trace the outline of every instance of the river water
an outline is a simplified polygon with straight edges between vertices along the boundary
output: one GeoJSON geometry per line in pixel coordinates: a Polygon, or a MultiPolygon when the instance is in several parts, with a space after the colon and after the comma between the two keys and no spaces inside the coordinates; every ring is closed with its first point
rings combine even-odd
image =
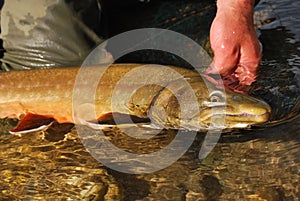
{"type": "MultiPolygon", "coordinates": [[[[170,166],[156,172],[147,174],[130,174],[122,173],[106,167],[94,159],[84,148],[74,128],[70,131],[72,125],[56,125],[44,132],[31,133],[20,136],[3,135],[0,139],[0,159],[1,163],[0,172],[0,200],[80,200],[157,200],[283,200],[299,200],[300,196],[300,118],[290,118],[299,114],[300,74],[300,48],[299,44],[300,34],[300,1],[263,0],[256,6],[255,21],[260,40],[263,45],[263,56],[257,81],[253,85],[250,94],[264,100],[270,104],[273,110],[272,115],[272,121],[286,119],[284,123],[280,123],[264,127],[257,127],[250,130],[240,130],[223,133],[212,151],[206,158],[199,160],[198,154],[205,137],[205,133],[198,133],[192,145],[182,157],[170,166]]],[[[209,5],[200,8],[189,2],[185,6],[183,2],[171,4],[167,1],[159,6],[154,3],[157,14],[152,23],[157,24],[164,28],[169,28],[185,33],[197,42],[205,41],[209,27],[209,22],[212,18],[210,12],[216,9],[209,5]],[[181,8],[175,18],[166,11],[166,7],[174,12],[181,8]],[[199,28],[207,30],[199,35],[199,28]],[[186,13],[185,17],[180,18],[182,12],[186,13]]],[[[150,140],[133,140],[117,129],[111,129],[104,132],[114,144],[126,151],[140,153],[147,153],[155,151],[173,141],[176,131],[166,131],[150,140]]],[[[133,11],[129,12],[124,12],[130,21],[134,15],[137,21],[135,28],[148,27],[140,22],[146,20],[140,16],[136,17],[133,11]]],[[[133,28],[125,26],[111,27],[112,35],[133,28]]],[[[16,123],[11,120],[2,122],[2,126],[9,126],[16,123]]],[[[144,15],[148,19],[154,13],[145,9],[144,15]]],[[[124,59],[130,61],[135,61],[135,56],[124,59]]],[[[173,62],[172,58],[164,61],[168,63],[173,62]]],[[[96,142],[90,141],[94,146],[98,146],[96,142]]],[[[142,61],[148,62],[150,57],[142,61]]],[[[94,132],[86,128],[88,133],[94,132]]]]}

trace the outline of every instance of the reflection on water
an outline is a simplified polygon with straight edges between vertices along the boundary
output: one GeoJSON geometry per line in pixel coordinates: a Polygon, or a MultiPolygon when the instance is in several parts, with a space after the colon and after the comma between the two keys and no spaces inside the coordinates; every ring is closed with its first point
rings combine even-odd
{"type": "MultiPolygon", "coordinates": [[[[75,129],[70,130],[72,125],[58,125],[44,132],[31,133],[19,136],[4,135],[0,139],[0,200],[56,200],[60,199],[65,200],[121,200],[218,200],[299,200],[300,194],[300,118],[273,127],[259,128],[252,130],[242,130],[223,134],[219,142],[207,158],[201,161],[198,160],[198,155],[205,133],[199,133],[191,147],[182,158],[168,168],[149,174],[131,175],[117,172],[105,167],[90,156],[88,152],[84,149],[75,129]]],[[[264,48],[263,57],[258,80],[254,84],[251,94],[268,102],[273,108],[273,120],[281,119],[291,115],[299,115],[299,78],[300,74],[299,43],[299,1],[286,1],[264,0],[259,4],[256,14],[256,22],[260,32],[260,39],[264,48]]],[[[125,150],[138,153],[146,153],[157,150],[167,144],[174,139],[175,131],[165,131],[149,141],[136,141],[131,138],[125,138],[124,134],[115,129],[106,131],[106,136],[114,143],[125,150]]],[[[0,124],[8,128],[7,123],[15,124],[15,122],[4,121],[0,124]]],[[[187,7],[189,13],[193,11],[192,7],[187,7]]]]}
{"type": "MultiPolygon", "coordinates": [[[[20,136],[2,136],[0,140],[1,161],[0,172],[1,191],[0,195],[2,199],[12,200],[18,198],[47,200],[67,198],[74,200],[82,199],[91,200],[99,200],[104,197],[108,200],[217,200],[264,200],[294,200],[300,196],[299,182],[300,176],[300,118],[286,124],[266,129],[243,131],[223,134],[219,142],[207,158],[201,161],[198,160],[198,154],[205,135],[199,132],[193,144],[183,157],[172,165],[162,170],[149,174],[132,175],[118,172],[107,168],[93,158],[82,145],[75,129],[69,130],[73,125],[60,125],[54,126],[46,132],[31,133],[20,136]]],[[[151,139],[148,144],[131,138],[122,138],[125,134],[116,128],[105,131],[107,138],[117,146],[124,150],[134,153],[142,153],[154,151],[165,146],[174,138],[175,132],[164,131],[151,139]]],[[[85,128],[87,133],[94,133],[91,129],[85,128]]]]}
{"type": "Polygon", "coordinates": [[[0,170],[0,200],[66,200],[67,197],[70,200],[101,200],[104,198],[108,200],[122,200],[122,191],[114,178],[108,174],[106,169],[88,154],[81,143],[76,132],[67,132],[74,126],[67,124],[65,125],[57,125],[50,128],[46,133],[42,132],[29,133],[28,135],[19,136],[15,135],[9,135],[3,136],[0,140],[1,163],[0,170]]]}
{"type": "Polygon", "coordinates": [[[116,177],[125,189],[125,196],[126,200],[195,200],[211,200],[215,199],[222,200],[264,200],[296,200],[300,195],[299,181],[300,177],[300,138],[299,134],[300,124],[300,119],[299,119],[284,125],[279,126],[264,130],[252,131],[247,131],[223,134],[220,141],[209,156],[202,161],[196,160],[199,149],[203,140],[203,134],[199,134],[194,144],[182,158],[171,166],[155,173],[144,175],[128,175],[112,171],[109,172],[116,177]],[[139,186],[145,182],[146,185],[139,186]]]}

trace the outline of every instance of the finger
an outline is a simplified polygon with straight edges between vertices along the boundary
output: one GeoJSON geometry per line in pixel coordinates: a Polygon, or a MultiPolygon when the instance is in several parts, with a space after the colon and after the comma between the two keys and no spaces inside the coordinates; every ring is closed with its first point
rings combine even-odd
{"type": "Polygon", "coordinates": [[[224,76],[228,74],[230,74],[234,71],[238,61],[239,57],[239,47],[236,47],[228,41],[226,43],[226,41],[217,46],[212,46],[212,48],[214,52],[214,56],[212,64],[211,64],[208,72],[212,74],[216,74],[218,73],[224,76]]]}
{"type": "Polygon", "coordinates": [[[250,35],[250,36],[247,41],[247,44],[243,44],[241,50],[241,56],[236,70],[235,73],[239,80],[240,80],[241,84],[250,85],[255,81],[257,73],[257,70],[261,61],[262,47],[257,38],[255,35],[250,35]]]}
{"type": "Polygon", "coordinates": [[[226,84],[225,86],[222,79],[215,79],[215,78],[205,74],[203,76],[210,82],[215,85],[216,88],[224,90],[225,87],[226,89],[226,84]]]}
{"type": "Polygon", "coordinates": [[[258,39],[257,39],[256,35],[249,35],[246,39],[245,37],[244,43],[241,45],[240,54],[241,55],[239,63],[244,64],[242,65],[247,65],[250,67],[254,68],[258,66],[260,62],[262,53],[262,46],[258,39]]]}

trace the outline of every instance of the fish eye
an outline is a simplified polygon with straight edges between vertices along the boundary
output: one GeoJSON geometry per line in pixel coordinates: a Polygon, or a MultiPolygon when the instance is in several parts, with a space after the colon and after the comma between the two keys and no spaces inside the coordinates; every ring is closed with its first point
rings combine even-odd
{"type": "Polygon", "coordinates": [[[210,97],[210,101],[213,102],[220,102],[221,100],[222,99],[218,96],[214,95],[210,97]]]}
{"type": "Polygon", "coordinates": [[[213,103],[220,102],[224,102],[225,99],[222,92],[220,91],[215,91],[211,93],[210,96],[210,102],[215,102],[213,103]]]}

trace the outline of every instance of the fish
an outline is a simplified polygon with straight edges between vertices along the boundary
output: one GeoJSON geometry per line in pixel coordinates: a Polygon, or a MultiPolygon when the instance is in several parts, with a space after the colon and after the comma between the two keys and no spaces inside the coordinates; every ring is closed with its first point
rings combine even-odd
{"type": "Polygon", "coordinates": [[[271,113],[271,108],[265,101],[243,94],[236,93],[227,89],[221,89],[215,86],[195,70],[172,66],[162,67],[158,65],[130,64],[116,64],[108,66],[98,66],[84,67],[86,69],[84,79],[78,77],[83,67],[73,67],[29,70],[9,71],[0,73],[0,118],[18,118],[20,122],[10,133],[15,134],[33,131],[47,127],[53,122],[98,125],[102,128],[114,125],[138,124],[155,128],[195,130],[200,131],[213,128],[226,129],[245,128],[264,123],[268,121],[271,113]],[[91,79],[100,68],[103,72],[97,84],[91,79]],[[85,97],[94,95],[92,102],[85,102],[85,97]],[[95,116],[86,115],[93,107],[95,116]],[[93,84],[96,90],[90,89],[93,84]]]}

